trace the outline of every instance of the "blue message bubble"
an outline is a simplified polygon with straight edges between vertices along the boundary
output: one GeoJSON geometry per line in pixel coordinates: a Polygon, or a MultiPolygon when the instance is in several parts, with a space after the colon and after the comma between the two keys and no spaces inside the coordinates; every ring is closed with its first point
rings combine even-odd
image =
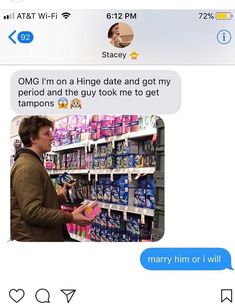
{"type": "Polygon", "coordinates": [[[229,252],[225,249],[221,248],[150,248],[143,251],[140,257],[140,260],[143,267],[149,270],[223,270],[227,268],[233,270],[231,263],[231,256],[229,252]]]}

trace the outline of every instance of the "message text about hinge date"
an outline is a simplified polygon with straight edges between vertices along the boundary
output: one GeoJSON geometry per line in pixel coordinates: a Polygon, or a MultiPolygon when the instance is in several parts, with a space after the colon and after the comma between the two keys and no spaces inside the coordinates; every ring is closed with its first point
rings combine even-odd
{"type": "Polygon", "coordinates": [[[134,79],[132,78],[121,79],[119,78],[110,78],[100,79],[80,77],[78,78],[63,79],[57,78],[58,79],[44,78],[32,78],[28,79],[24,78],[18,78],[18,85],[35,85],[40,86],[51,87],[51,89],[44,89],[46,88],[38,89],[40,88],[34,89],[34,88],[26,90],[24,89],[18,90],[18,97],[33,96],[79,96],[83,98],[87,97],[104,96],[114,96],[112,97],[121,96],[143,96],[147,98],[160,95],[160,89],[157,87],[169,87],[172,79],[166,79],[150,78],[148,79],[139,77],[134,79]],[[132,89],[122,89],[121,86],[139,86],[143,89],[138,88],[132,89]],[[70,86],[87,87],[90,89],[71,89],[70,86]],[[53,89],[52,86],[61,86],[64,88],[57,89],[53,89]],[[150,86],[156,86],[155,90],[151,87],[151,89],[147,88],[150,86]],[[66,85],[69,88],[65,88],[66,85]],[[115,86],[111,88],[110,86],[115,86]]]}

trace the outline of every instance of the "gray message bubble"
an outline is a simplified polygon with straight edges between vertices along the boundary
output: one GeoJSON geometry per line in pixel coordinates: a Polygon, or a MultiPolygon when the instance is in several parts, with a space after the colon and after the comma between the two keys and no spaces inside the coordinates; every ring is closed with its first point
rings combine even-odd
{"type": "Polygon", "coordinates": [[[11,105],[14,111],[20,114],[74,114],[95,113],[99,114],[104,113],[150,113],[167,114],[176,112],[180,108],[181,98],[181,83],[179,75],[173,71],[133,70],[117,70],[113,71],[103,70],[84,70],[82,71],[18,71],[13,74],[11,81],[11,105]]]}

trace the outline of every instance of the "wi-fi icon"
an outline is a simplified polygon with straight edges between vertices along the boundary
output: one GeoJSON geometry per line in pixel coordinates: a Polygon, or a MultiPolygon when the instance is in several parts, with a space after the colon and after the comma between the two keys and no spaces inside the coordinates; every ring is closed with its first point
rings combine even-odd
{"type": "Polygon", "coordinates": [[[68,19],[71,14],[69,12],[65,12],[61,14],[65,19],[68,19]]]}

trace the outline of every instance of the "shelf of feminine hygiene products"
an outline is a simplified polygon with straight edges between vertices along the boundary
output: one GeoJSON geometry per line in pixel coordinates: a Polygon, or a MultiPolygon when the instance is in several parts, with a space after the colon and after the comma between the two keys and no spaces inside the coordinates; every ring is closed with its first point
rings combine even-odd
{"type": "Polygon", "coordinates": [[[88,169],[68,169],[64,170],[47,170],[48,174],[51,175],[59,175],[64,173],[65,172],[69,173],[70,174],[88,174],[90,170],[88,169]]]}
{"type": "Polygon", "coordinates": [[[155,167],[145,167],[141,168],[130,168],[110,169],[76,169],[56,170],[48,170],[49,175],[57,175],[67,172],[70,174],[87,174],[96,175],[115,174],[154,174],[155,170],[155,167]]]}
{"type": "Polygon", "coordinates": [[[91,242],[91,240],[85,238],[74,234],[70,233],[70,236],[71,238],[80,242],[91,242]]]}
{"type": "Polygon", "coordinates": [[[124,134],[117,136],[108,137],[104,138],[101,138],[95,141],[93,140],[85,140],[81,142],[58,146],[52,148],[52,152],[59,152],[82,147],[86,147],[95,146],[99,144],[112,142],[124,140],[150,136],[156,134],[156,128],[152,128],[152,129],[143,130],[136,132],[132,132],[124,134]]]}
{"type": "Polygon", "coordinates": [[[98,202],[101,208],[111,210],[119,211],[123,212],[136,214],[148,216],[154,217],[154,209],[142,208],[137,207],[133,206],[129,206],[114,204],[110,203],[98,202]]]}

